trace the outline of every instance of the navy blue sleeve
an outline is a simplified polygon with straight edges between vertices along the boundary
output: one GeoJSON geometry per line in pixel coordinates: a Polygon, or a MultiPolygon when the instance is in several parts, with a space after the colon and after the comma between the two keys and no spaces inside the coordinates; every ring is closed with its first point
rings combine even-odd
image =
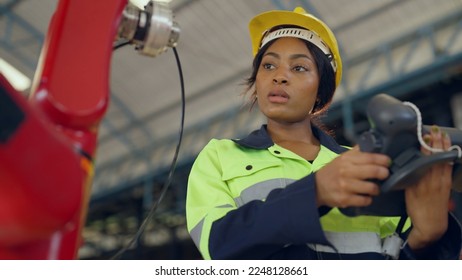
{"type": "Polygon", "coordinates": [[[314,258],[313,252],[304,244],[311,243],[330,245],[323,232],[320,222],[318,209],[316,205],[316,198],[314,174],[310,175],[299,180],[282,189],[276,189],[270,192],[265,201],[252,201],[228,213],[222,218],[213,223],[209,241],[209,249],[212,259],[269,259],[273,258],[280,259],[314,258]]]}
{"type": "MultiPolygon", "coordinates": [[[[429,247],[415,252],[407,245],[401,250],[400,259],[415,259],[438,260],[456,260],[460,258],[460,256],[462,245],[462,236],[461,225],[451,212],[449,213],[448,222],[448,228],[446,232],[441,239],[436,242],[429,247]]],[[[406,239],[410,229],[405,233],[405,237],[402,239],[406,239]]]]}

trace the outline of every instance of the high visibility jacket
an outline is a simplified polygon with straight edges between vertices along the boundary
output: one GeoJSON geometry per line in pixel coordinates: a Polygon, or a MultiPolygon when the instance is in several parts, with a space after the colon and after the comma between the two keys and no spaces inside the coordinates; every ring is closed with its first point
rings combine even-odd
{"type": "MultiPolygon", "coordinates": [[[[311,163],[294,153],[272,142],[264,124],[260,129],[253,132],[245,138],[240,140],[212,139],[204,148],[197,157],[189,175],[186,210],[188,231],[196,245],[205,259],[383,259],[388,257],[384,254],[383,241],[394,233],[400,217],[381,217],[367,216],[351,217],[343,215],[337,208],[316,207],[316,185],[314,173],[347,149],[337,144],[335,140],[321,130],[313,126],[313,132],[320,142],[320,150],[315,160],[311,163]]],[[[461,248],[461,233],[460,226],[453,216],[449,214],[449,226],[445,235],[426,252],[425,257],[433,259],[458,259],[461,248]]],[[[413,259],[415,256],[405,242],[398,254],[399,258],[413,259]]],[[[406,240],[406,230],[411,226],[408,220],[401,238],[406,240]]]]}

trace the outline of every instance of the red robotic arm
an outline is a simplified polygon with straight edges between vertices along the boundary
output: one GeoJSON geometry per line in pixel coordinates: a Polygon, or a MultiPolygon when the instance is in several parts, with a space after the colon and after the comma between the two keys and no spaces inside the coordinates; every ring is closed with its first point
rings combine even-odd
{"type": "MultiPolygon", "coordinates": [[[[92,179],[93,159],[97,145],[98,127],[108,107],[110,60],[115,39],[124,36],[130,42],[139,44],[139,50],[153,56],[161,51],[154,52],[149,42],[151,32],[130,32],[131,27],[138,27],[137,15],[144,12],[138,11],[125,0],[60,0],[49,27],[34,80],[30,98],[25,100],[0,74],[0,259],[74,259],[78,257],[81,232],[85,222],[92,179]],[[141,39],[138,34],[146,34],[141,39]]],[[[179,32],[174,26],[170,26],[172,36],[166,36],[166,43],[160,42],[162,48],[175,44],[179,32]]],[[[169,26],[156,26],[167,30],[169,26]]],[[[151,2],[150,11],[154,15],[151,2]]]]}

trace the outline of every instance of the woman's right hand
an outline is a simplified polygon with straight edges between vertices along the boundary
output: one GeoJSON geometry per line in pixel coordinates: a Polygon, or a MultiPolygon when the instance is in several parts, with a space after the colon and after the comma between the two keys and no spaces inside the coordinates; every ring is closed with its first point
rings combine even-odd
{"type": "Polygon", "coordinates": [[[317,206],[341,207],[340,208],[353,206],[360,207],[367,206],[372,203],[372,196],[378,195],[380,190],[379,187],[373,180],[385,180],[389,175],[388,167],[391,161],[389,157],[382,154],[361,152],[357,145],[350,150],[340,155],[315,173],[316,180],[317,206]]]}

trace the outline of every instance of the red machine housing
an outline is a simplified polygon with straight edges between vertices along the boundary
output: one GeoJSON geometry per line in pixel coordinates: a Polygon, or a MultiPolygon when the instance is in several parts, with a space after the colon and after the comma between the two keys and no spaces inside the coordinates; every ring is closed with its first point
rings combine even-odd
{"type": "Polygon", "coordinates": [[[109,97],[109,73],[112,48],[123,10],[128,0],[60,0],[49,26],[33,83],[30,98],[26,99],[19,93],[0,74],[0,259],[76,259],[81,242],[81,234],[85,223],[93,172],[93,160],[97,146],[98,127],[107,110],[109,97]]]}

